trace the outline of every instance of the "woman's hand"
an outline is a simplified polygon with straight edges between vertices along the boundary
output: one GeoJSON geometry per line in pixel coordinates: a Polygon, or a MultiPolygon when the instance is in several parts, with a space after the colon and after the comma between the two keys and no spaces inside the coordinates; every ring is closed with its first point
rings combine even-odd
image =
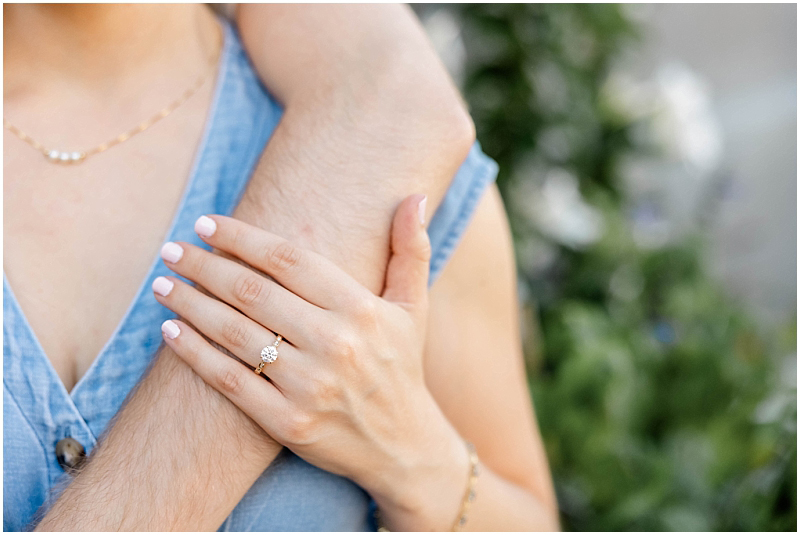
{"type": "Polygon", "coordinates": [[[243,265],[188,244],[165,244],[161,254],[170,269],[207,289],[218,301],[176,278],[157,278],[153,286],[157,300],[193,324],[170,320],[162,326],[166,343],[210,385],[224,394],[278,441],[312,464],[356,481],[374,497],[388,526],[397,529],[448,529],[456,516],[466,482],[469,463],[464,444],[439,409],[425,385],[422,361],[427,311],[427,281],[431,248],[423,224],[425,196],[413,195],[400,204],[394,219],[385,288],[378,298],[323,256],[297,248],[282,238],[230,218],[221,216],[201,217],[194,228],[206,242],[270,276],[274,281],[243,265]],[[285,339],[278,347],[279,358],[262,369],[269,380],[253,373],[263,348],[274,343],[277,333],[285,339]],[[248,366],[222,354],[196,331],[225,347],[248,366]]]}

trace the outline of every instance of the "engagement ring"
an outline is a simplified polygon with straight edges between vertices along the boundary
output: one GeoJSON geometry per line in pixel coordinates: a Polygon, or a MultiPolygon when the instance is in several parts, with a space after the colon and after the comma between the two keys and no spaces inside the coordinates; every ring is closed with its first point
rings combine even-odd
{"type": "Polygon", "coordinates": [[[278,357],[278,352],[277,350],[278,346],[283,339],[281,335],[277,335],[275,342],[272,345],[264,347],[261,352],[261,361],[255,369],[254,372],[258,375],[260,375],[265,365],[276,361],[278,357]]]}

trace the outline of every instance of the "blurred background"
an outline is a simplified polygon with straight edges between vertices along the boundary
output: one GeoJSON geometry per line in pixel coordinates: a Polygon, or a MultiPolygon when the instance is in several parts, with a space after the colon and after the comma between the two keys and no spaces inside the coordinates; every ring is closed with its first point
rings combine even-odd
{"type": "Polygon", "coordinates": [[[797,17],[795,5],[680,5],[430,4],[413,6],[469,104],[484,151],[500,163],[500,185],[515,234],[529,380],[558,495],[564,528],[575,530],[797,530],[796,467],[796,359],[797,17]]]}

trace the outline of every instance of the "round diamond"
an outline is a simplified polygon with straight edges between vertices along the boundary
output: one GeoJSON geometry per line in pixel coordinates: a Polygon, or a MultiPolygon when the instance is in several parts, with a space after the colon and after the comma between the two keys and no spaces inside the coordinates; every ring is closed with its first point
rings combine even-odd
{"type": "Polygon", "coordinates": [[[70,154],[66,152],[62,152],[59,156],[60,161],[66,163],[70,161],[72,159],[71,158],[70,154]]]}
{"type": "Polygon", "coordinates": [[[56,150],[52,150],[48,152],[48,158],[50,158],[52,160],[58,160],[60,155],[60,152],[56,150]]]}
{"type": "Polygon", "coordinates": [[[73,162],[77,162],[83,159],[83,154],[80,152],[72,152],[70,156],[73,162]]]}
{"type": "Polygon", "coordinates": [[[278,356],[277,349],[273,346],[268,346],[263,348],[261,354],[261,360],[266,363],[271,363],[275,361],[278,356]]]}

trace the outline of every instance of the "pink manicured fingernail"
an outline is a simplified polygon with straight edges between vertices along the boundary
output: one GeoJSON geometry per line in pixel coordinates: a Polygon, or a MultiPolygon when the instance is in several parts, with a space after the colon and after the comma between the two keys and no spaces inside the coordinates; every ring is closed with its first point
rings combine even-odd
{"type": "Polygon", "coordinates": [[[212,236],[216,230],[216,225],[215,221],[208,217],[204,215],[197,219],[194,228],[195,231],[199,236],[207,238],[212,236]]]}
{"type": "Polygon", "coordinates": [[[180,334],[180,330],[177,324],[171,320],[168,320],[163,323],[161,327],[162,331],[166,337],[170,339],[174,339],[180,334]]]}
{"type": "Polygon", "coordinates": [[[421,226],[425,224],[425,219],[427,199],[427,196],[424,196],[418,205],[418,215],[421,226]]]}
{"type": "Polygon", "coordinates": [[[153,281],[152,288],[154,292],[162,296],[166,296],[170,293],[174,286],[174,283],[165,277],[159,276],[153,281]]]}
{"type": "Polygon", "coordinates": [[[163,245],[161,251],[161,257],[165,260],[172,263],[177,263],[181,258],[184,252],[181,246],[173,242],[168,242],[163,245]]]}

